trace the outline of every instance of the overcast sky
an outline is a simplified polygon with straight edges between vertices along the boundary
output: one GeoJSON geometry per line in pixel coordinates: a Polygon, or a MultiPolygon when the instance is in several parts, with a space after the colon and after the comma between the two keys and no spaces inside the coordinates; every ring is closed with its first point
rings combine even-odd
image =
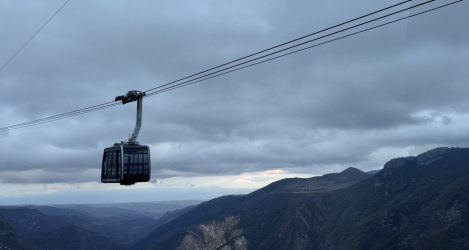
{"type": "MultiPolygon", "coordinates": [[[[152,181],[128,187],[100,183],[100,167],[103,149],[128,138],[134,127],[136,104],[132,103],[49,123],[0,133],[0,204],[159,200],[164,199],[206,199],[229,193],[245,193],[282,178],[315,176],[355,167],[364,171],[379,169],[392,158],[419,154],[435,147],[469,147],[469,141],[469,26],[469,7],[466,1],[433,12],[182,88],[145,98],[143,102],[143,125],[137,141],[150,146],[152,155],[152,181]]],[[[399,2],[366,0],[355,2],[345,0],[303,1],[270,0],[266,1],[231,0],[221,1],[122,1],[72,0],[0,71],[0,128],[112,101],[114,97],[135,89],[144,91],[158,86],[388,6],[399,2]]],[[[4,65],[63,4],[66,0],[26,1],[0,0],[0,65],[4,65]]],[[[436,1],[421,9],[409,11],[386,20],[402,17],[451,1],[436,1]]],[[[409,7],[424,1],[412,1],[399,8],[409,7]]]]}

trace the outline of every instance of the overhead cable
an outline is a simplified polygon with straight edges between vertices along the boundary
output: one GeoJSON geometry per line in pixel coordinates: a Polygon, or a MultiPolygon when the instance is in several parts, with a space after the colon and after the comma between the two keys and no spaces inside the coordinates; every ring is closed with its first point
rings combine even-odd
{"type": "Polygon", "coordinates": [[[18,55],[23,49],[39,32],[56,16],[65,6],[70,0],[67,0],[43,25],[21,46],[3,65],[0,69],[0,72],[18,55]]]}
{"type": "MultiPolygon", "coordinates": [[[[233,65],[218,70],[177,84],[175,84],[183,79],[191,78],[189,77],[181,78],[180,80],[174,81],[146,91],[148,97],[157,94],[161,92],[165,92],[179,86],[186,86],[196,82],[200,82],[199,80],[207,78],[208,79],[213,78],[212,75],[223,75],[222,72],[227,71],[234,72],[230,70],[247,64],[254,62],[258,60],[272,56],[304,45],[312,42],[316,41],[354,29],[364,25],[369,24],[388,17],[425,5],[435,1],[436,0],[429,0],[420,4],[399,10],[364,22],[339,30],[322,36],[299,43],[255,58],[233,65]],[[167,87],[159,91],[153,91],[162,87],[167,87]]],[[[324,31],[330,30],[330,28],[321,31],[313,33],[307,36],[303,36],[302,38],[295,39],[283,44],[285,45],[290,43],[310,36],[311,35],[320,33],[324,31]]],[[[248,58],[261,53],[255,53],[248,56],[242,58],[248,58]]],[[[280,47],[279,45],[263,51],[266,51],[280,47]]],[[[222,65],[227,65],[242,59],[238,59],[228,63],[222,65]]],[[[358,18],[342,23],[343,24],[349,23],[353,20],[358,20],[358,18]]],[[[197,73],[192,76],[200,75],[202,73],[197,73]]],[[[389,9],[390,7],[380,10],[381,11],[389,9]]],[[[221,66],[218,66],[211,69],[219,68],[221,66]]],[[[337,27],[341,25],[336,25],[332,27],[337,27]]],[[[208,70],[201,72],[206,72],[210,70],[208,70]]],[[[362,17],[370,16],[366,15],[362,17]]],[[[257,63],[252,65],[257,65],[257,63]]]]}
{"type": "MultiPolygon", "coordinates": [[[[179,79],[150,89],[145,91],[147,93],[163,87],[197,76],[208,72],[234,63],[266,52],[283,46],[303,39],[344,25],[373,15],[401,5],[413,1],[411,0],[407,0],[397,4],[378,10],[344,22],[309,34],[280,44],[261,51],[257,52],[251,54],[222,64],[208,69],[179,79]]],[[[436,0],[431,0],[434,1],[436,0]]]]}
{"type": "Polygon", "coordinates": [[[332,42],[339,40],[362,33],[394,23],[420,15],[457,3],[464,0],[456,0],[456,1],[446,4],[424,11],[413,14],[412,15],[397,19],[378,25],[342,36],[319,43],[306,47],[299,49],[283,54],[253,63],[227,71],[221,73],[215,74],[209,74],[200,79],[195,80],[191,80],[172,86],[159,90],[147,95],[147,96],[151,96],[169,91],[199,82],[211,79],[216,77],[230,73],[250,67],[273,60],[293,54],[309,49],[332,42]]]}
{"type": "Polygon", "coordinates": [[[0,132],[28,127],[40,124],[54,121],[71,117],[96,111],[99,110],[108,108],[120,105],[123,103],[111,101],[113,102],[109,102],[80,109],[56,115],[30,121],[9,126],[0,128],[0,132]]]}
{"type": "MultiPolygon", "coordinates": [[[[420,4],[399,10],[337,31],[281,49],[280,47],[296,42],[306,38],[358,20],[398,6],[412,0],[408,0],[362,16],[301,37],[237,59],[180,79],[175,81],[170,82],[145,91],[148,97],[165,92],[223,75],[276,59],[325,44],[391,24],[403,20],[436,10],[462,1],[464,0],[458,0],[407,16],[390,21],[334,38],[301,48],[300,47],[328,37],[350,31],[364,25],[373,23],[379,20],[434,2],[436,0],[430,0],[420,4]],[[260,55],[264,53],[275,49],[279,50],[263,55],[260,55]],[[242,62],[241,61],[255,56],[257,57],[242,62]]],[[[109,102],[77,110],[18,124],[0,128],[0,132],[27,127],[71,117],[103,109],[121,105],[121,102],[109,102]]]]}

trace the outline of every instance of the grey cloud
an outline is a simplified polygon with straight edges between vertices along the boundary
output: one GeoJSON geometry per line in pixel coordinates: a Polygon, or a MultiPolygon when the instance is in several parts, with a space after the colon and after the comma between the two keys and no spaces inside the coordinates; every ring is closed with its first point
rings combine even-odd
{"type": "MultiPolygon", "coordinates": [[[[144,99],[144,122],[138,141],[152,146],[154,175],[160,178],[179,173],[190,175],[233,174],[277,168],[314,174],[339,170],[352,165],[366,169],[378,168],[385,160],[376,158],[378,153],[392,148],[397,154],[411,148],[417,152],[435,146],[465,146],[469,135],[460,125],[467,117],[468,74],[466,69],[469,52],[466,19],[467,2],[458,5],[404,22],[372,31],[183,88],[144,99]]],[[[71,1],[54,19],[0,74],[0,113],[1,127],[107,102],[131,89],[145,90],[369,12],[389,5],[371,0],[358,6],[345,1],[256,2],[238,1],[228,3],[172,1],[155,2],[99,1],[71,1]]],[[[135,104],[133,103],[38,126],[1,133],[0,170],[7,174],[1,182],[78,182],[95,181],[100,176],[92,176],[90,168],[99,172],[102,149],[127,138],[135,123],[135,104]],[[38,171],[50,172],[49,177],[20,176],[9,171],[38,171]]],[[[0,27],[9,35],[1,41],[0,53],[7,56],[59,6],[61,2],[39,3],[32,1],[26,6],[11,1],[2,3],[1,21],[10,20],[13,25],[0,27]]]]}

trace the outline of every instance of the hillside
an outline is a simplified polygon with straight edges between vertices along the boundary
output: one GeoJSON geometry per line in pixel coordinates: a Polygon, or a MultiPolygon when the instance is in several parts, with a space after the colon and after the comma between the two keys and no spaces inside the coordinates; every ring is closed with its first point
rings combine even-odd
{"type": "Polygon", "coordinates": [[[26,249],[26,246],[19,239],[15,231],[4,218],[0,213],[0,249],[4,250],[9,249],[26,249]]]}
{"type": "Polygon", "coordinates": [[[330,214],[330,227],[321,229],[325,232],[329,231],[329,242],[324,246],[353,246],[357,248],[378,249],[408,248],[419,249],[469,249],[469,243],[469,177],[469,149],[453,148],[438,148],[414,157],[400,158],[392,160],[385,164],[384,169],[374,177],[364,181],[348,189],[341,190],[334,195],[331,204],[334,204],[334,209],[330,214]],[[351,227],[338,227],[332,225],[354,225],[351,227]]]}
{"type": "Polygon", "coordinates": [[[152,232],[148,236],[132,247],[138,249],[150,249],[154,247],[161,249],[173,249],[182,242],[186,249],[197,249],[203,245],[207,250],[225,244],[237,244],[244,241],[244,234],[252,235],[250,241],[255,242],[262,239],[268,241],[271,237],[276,238],[273,231],[288,223],[289,217],[294,216],[295,210],[306,198],[320,196],[328,192],[352,185],[371,176],[357,169],[349,168],[343,172],[305,179],[297,178],[286,179],[275,182],[263,188],[244,196],[225,196],[201,204],[176,219],[152,232]],[[197,239],[202,238],[202,242],[190,242],[192,238],[197,239]],[[218,223],[225,225],[221,227],[218,223]],[[225,235],[230,235],[226,239],[225,235]]]}
{"type": "Polygon", "coordinates": [[[31,244],[47,249],[123,249],[125,248],[101,235],[106,232],[95,232],[98,230],[90,230],[94,226],[99,228],[99,225],[95,225],[93,221],[73,214],[54,216],[48,216],[35,209],[23,207],[3,207],[0,212],[3,216],[8,219],[9,224],[14,228],[20,238],[31,244]]]}
{"type": "Polygon", "coordinates": [[[384,169],[374,175],[369,175],[355,169],[349,169],[341,173],[306,179],[288,179],[273,183],[264,188],[245,196],[233,196],[221,197],[202,204],[152,232],[144,239],[132,247],[139,249],[341,249],[469,249],[469,149],[453,148],[438,148],[417,156],[394,159],[385,164],[384,169]]]}
{"type": "Polygon", "coordinates": [[[127,249],[131,244],[147,235],[151,231],[184,213],[191,207],[186,205],[200,203],[197,201],[156,202],[113,204],[38,206],[0,206],[0,249],[127,249]]]}
{"type": "Polygon", "coordinates": [[[382,170],[369,174],[354,168],[348,168],[342,172],[304,179],[294,178],[280,180],[247,195],[237,196],[224,196],[196,205],[172,211],[174,205],[144,204],[92,205],[0,207],[0,249],[227,249],[469,249],[469,166],[469,149],[459,148],[438,148],[414,157],[397,158],[387,162],[382,170]]]}

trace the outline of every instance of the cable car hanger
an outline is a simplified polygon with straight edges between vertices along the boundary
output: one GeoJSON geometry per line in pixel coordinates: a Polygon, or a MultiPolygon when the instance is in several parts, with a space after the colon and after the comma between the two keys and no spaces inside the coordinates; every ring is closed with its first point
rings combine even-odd
{"type": "Polygon", "coordinates": [[[142,113],[142,101],[143,97],[147,94],[144,92],[139,91],[135,90],[131,90],[133,91],[129,91],[126,95],[118,96],[115,97],[115,101],[122,101],[123,105],[130,102],[137,101],[137,115],[135,128],[133,133],[131,137],[129,138],[128,143],[130,144],[137,143],[136,140],[138,136],[141,127],[142,113]]]}
{"type": "Polygon", "coordinates": [[[141,145],[136,141],[142,124],[142,99],[147,93],[135,90],[131,90],[127,94],[115,97],[115,101],[120,101],[124,104],[135,101],[137,101],[137,113],[135,129],[128,141],[121,141],[121,143],[116,143],[112,146],[104,149],[102,165],[101,180],[102,183],[119,183],[122,185],[131,185],[137,182],[147,182],[150,180],[151,172],[150,148],[146,145],[141,145]]]}

